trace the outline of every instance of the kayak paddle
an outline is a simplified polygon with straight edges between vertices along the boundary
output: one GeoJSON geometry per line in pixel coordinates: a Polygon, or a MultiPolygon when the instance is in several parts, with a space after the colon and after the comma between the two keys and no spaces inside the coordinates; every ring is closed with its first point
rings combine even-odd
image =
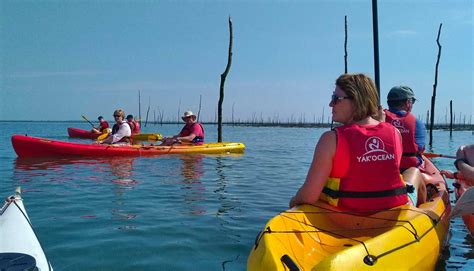
{"type": "Polygon", "coordinates": [[[474,214],[474,187],[470,187],[465,191],[457,201],[451,213],[451,217],[456,217],[465,215],[474,214]]]}
{"type": "Polygon", "coordinates": [[[88,123],[92,125],[93,128],[94,126],[94,124],[87,119],[84,115],[81,115],[83,119],[87,121],[88,123]]]}
{"type": "Polygon", "coordinates": [[[456,156],[444,155],[445,154],[429,153],[423,153],[424,156],[428,158],[439,158],[437,157],[445,158],[456,159],[456,156]]]}

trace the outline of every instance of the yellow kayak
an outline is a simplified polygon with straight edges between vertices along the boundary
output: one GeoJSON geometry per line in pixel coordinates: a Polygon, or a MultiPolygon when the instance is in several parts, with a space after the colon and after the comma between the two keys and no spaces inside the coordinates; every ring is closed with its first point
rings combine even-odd
{"type": "Polygon", "coordinates": [[[134,134],[132,135],[132,139],[138,141],[158,141],[162,139],[162,135],[157,133],[153,134],[149,133],[150,134],[134,134]]]}
{"type": "Polygon", "coordinates": [[[257,237],[248,259],[247,266],[248,270],[434,270],[439,254],[444,245],[449,227],[449,216],[451,209],[446,183],[436,167],[429,160],[425,158],[428,173],[431,177],[432,184],[437,188],[429,201],[417,207],[406,205],[383,211],[368,216],[364,216],[348,212],[342,212],[322,202],[318,202],[313,205],[302,205],[283,212],[271,219],[257,237]]]}

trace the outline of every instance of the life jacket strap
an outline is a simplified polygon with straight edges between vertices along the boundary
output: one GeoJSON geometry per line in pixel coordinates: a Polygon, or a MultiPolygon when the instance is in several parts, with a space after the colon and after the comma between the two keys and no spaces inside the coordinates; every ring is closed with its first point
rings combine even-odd
{"type": "Polygon", "coordinates": [[[339,191],[333,190],[327,187],[324,187],[322,192],[326,194],[332,198],[372,198],[387,197],[396,196],[408,193],[412,193],[414,191],[414,187],[411,185],[408,185],[394,189],[378,191],[339,191]]]}
{"type": "Polygon", "coordinates": [[[405,153],[405,152],[401,155],[407,157],[412,157],[420,155],[421,154],[417,152],[409,153],[405,153]]]}

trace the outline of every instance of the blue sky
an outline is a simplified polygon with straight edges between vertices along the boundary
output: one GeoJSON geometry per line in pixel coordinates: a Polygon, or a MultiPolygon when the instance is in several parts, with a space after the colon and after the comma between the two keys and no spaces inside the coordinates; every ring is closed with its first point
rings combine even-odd
{"type": "MultiPolygon", "coordinates": [[[[326,117],[330,111],[328,104],[335,80],[344,70],[344,16],[348,15],[348,54],[349,72],[363,72],[374,78],[371,1],[141,1],[18,1],[2,0],[0,6],[0,120],[81,120],[81,114],[93,119],[100,114],[111,120],[113,109],[122,108],[128,113],[138,114],[138,89],[142,93],[142,119],[150,102],[152,112],[162,111],[166,119],[177,119],[178,110],[198,110],[199,98],[202,94],[201,120],[213,121],[217,110],[220,76],[227,64],[228,36],[228,15],[232,17],[234,33],[233,63],[225,85],[224,120],[230,120],[233,106],[235,119],[278,118],[282,121],[304,117],[307,122],[319,119],[324,110],[326,117]]],[[[453,100],[456,114],[460,113],[469,121],[474,112],[473,69],[473,4],[472,0],[436,1],[382,1],[378,0],[381,94],[384,107],[387,93],[393,85],[411,85],[418,99],[414,109],[416,115],[425,117],[431,101],[438,49],[436,40],[439,24],[443,23],[440,41],[443,47],[439,71],[436,108],[436,120],[444,121],[449,101],[453,100]]]]}

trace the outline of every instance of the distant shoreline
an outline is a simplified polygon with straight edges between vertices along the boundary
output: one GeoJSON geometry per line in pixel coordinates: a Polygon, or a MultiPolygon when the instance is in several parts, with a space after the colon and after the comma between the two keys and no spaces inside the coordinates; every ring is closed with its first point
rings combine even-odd
{"type": "MultiPolygon", "coordinates": [[[[293,128],[330,128],[332,124],[328,123],[284,123],[262,122],[238,122],[234,123],[230,122],[224,122],[223,125],[228,126],[236,126],[259,127],[270,127],[293,128]]],[[[10,122],[19,123],[84,123],[84,121],[76,120],[55,121],[49,120],[0,120],[0,123],[6,123],[10,122]]],[[[474,131],[474,124],[453,124],[453,131],[474,131]]],[[[449,130],[449,124],[434,124],[434,130],[449,130]]],[[[148,122],[148,125],[154,125],[171,124],[180,125],[184,123],[180,122],[175,122],[165,121],[162,123],[158,123],[148,122]]],[[[203,124],[208,125],[217,125],[217,122],[202,122],[203,124]]],[[[427,127],[428,130],[428,124],[427,127]]]]}

